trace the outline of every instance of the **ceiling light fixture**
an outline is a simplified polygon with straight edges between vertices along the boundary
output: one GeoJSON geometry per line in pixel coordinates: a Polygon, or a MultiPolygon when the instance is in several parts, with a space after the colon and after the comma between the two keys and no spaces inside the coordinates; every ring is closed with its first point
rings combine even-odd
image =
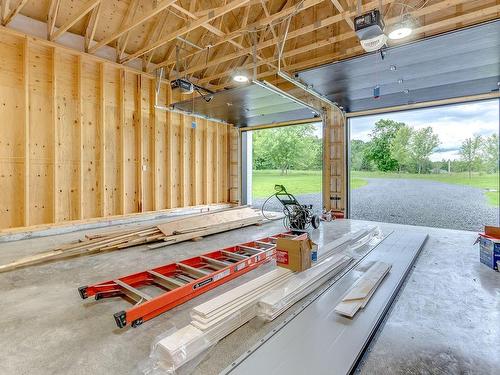
{"type": "Polygon", "coordinates": [[[249,81],[249,77],[243,72],[236,70],[238,71],[235,71],[232,77],[232,79],[236,82],[241,83],[245,83],[249,81]]]}
{"type": "Polygon", "coordinates": [[[397,40],[405,38],[412,34],[413,29],[411,20],[407,17],[405,17],[402,21],[397,23],[393,26],[391,31],[389,32],[388,37],[392,40],[397,40]]]}
{"type": "Polygon", "coordinates": [[[402,26],[400,27],[399,27],[390,32],[388,36],[391,40],[397,40],[402,39],[412,34],[412,29],[408,27],[402,26]]]}

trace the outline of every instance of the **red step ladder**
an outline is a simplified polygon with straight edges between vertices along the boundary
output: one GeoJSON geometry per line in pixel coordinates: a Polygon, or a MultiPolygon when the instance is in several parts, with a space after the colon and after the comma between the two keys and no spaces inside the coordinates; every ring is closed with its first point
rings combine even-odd
{"type": "Polygon", "coordinates": [[[280,237],[296,237],[291,231],[253,241],[218,250],[198,256],[115,279],[89,286],[81,286],[78,290],[82,300],[95,295],[95,300],[119,296],[131,301],[134,305],[127,310],[115,313],[114,317],[118,327],[122,328],[129,324],[135,327],[207,291],[241,275],[253,269],[275,257],[276,251],[276,240],[280,237]],[[154,297],[139,288],[153,286],[159,288],[162,293],[154,297]]]}

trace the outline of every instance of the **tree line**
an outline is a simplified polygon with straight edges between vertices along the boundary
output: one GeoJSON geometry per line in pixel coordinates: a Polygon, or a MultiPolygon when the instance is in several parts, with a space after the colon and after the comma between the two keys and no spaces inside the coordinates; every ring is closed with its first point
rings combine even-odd
{"type": "Polygon", "coordinates": [[[425,173],[448,171],[446,172],[468,172],[470,177],[474,172],[497,173],[499,166],[499,141],[497,133],[486,137],[475,135],[464,140],[458,152],[460,156],[459,160],[443,160],[439,162],[430,161],[429,156],[441,145],[438,135],[434,133],[431,127],[419,129],[413,129],[404,123],[386,119],[382,119],[375,123],[375,128],[370,134],[370,141],[351,140],[351,169],[356,170],[392,172],[425,173]]]}
{"type": "Polygon", "coordinates": [[[316,127],[311,124],[305,124],[278,128],[266,129],[253,132],[253,169],[260,170],[271,169],[280,170],[282,174],[287,174],[289,170],[322,170],[322,140],[314,134],[316,127]]]}

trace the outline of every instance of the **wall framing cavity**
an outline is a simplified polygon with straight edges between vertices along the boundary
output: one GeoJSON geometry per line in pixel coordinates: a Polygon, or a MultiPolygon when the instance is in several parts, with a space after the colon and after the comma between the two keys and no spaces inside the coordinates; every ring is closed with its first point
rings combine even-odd
{"type": "MultiPolygon", "coordinates": [[[[2,67],[0,74],[0,190],[0,229],[57,223],[207,204],[233,202],[238,202],[238,132],[233,126],[174,113],[160,111],[154,108],[155,92],[154,77],[99,58],[2,28],[0,32],[0,63],[2,67]]],[[[166,105],[179,99],[177,92],[171,92],[169,85],[163,85],[159,100],[166,105]]]]}

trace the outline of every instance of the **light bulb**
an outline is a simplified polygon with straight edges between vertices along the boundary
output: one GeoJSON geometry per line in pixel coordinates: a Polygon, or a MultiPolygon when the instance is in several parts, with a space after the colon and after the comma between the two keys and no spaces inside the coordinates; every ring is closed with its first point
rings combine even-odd
{"type": "Polygon", "coordinates": [[[412,33],[412,29],[410,27],[399,24],[394,30],[389,33],[388,37],[392,40],[396,40],[404,38],[408,36],[412,33]]]}
{"type": "Polygon", "coordinates": [[[246,75],[238,73],[233,76],[233,79],[235,82],[244,83],[249,81],[249,79],[246,75]]]}

